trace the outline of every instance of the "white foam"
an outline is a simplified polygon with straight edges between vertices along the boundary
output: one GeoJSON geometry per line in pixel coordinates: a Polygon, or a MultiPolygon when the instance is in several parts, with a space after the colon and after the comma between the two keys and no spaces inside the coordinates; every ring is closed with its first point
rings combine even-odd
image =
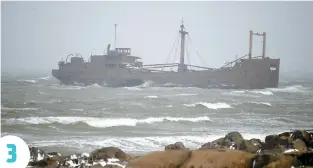
{"type": "Polygon", "coordinates": [[[262,91],[264,90],[261,90],[257,91],[250,91],[250,92],[258,94],[269,95],[275,95],[270,91],[266,90],[262,91]]]}
{"type": "Polygon", "coordinates": [[[91,155],[88,153],[82,153],[81,156],[83,157],[86,156],[84,157],[89,157],[91,155]]]}
{"type": "Polygon", "coordinates": [[[13,108],[5,107],[1,107],[1,110],[6,111],[35,111],[39,109],[37,108],[13,108]]]}
{"type": "Polygon", "coordinates": [[[17,80],[20,82],[32,83],[36,83],[36,80],[30,79],[32,80],[17,80]]]}
{"type": "Polygon", "coordinates": [[[266,102],[251,102],[251,103],[264,105],[271,106],[272,106],[270,103],[266,102]]]}
{"type": "Polygon", "coordinates": [[[242,96],[244,95],[254,97],[256,96],[250,95],[247,94],[251,93],[265,95],[273,95],[273,93],[269,90],[237,90],[233,91],[227,94],[235,95],[239,95],[242,96]]]}
{"type": "Polygon", "coordinates": [[[69,86],[59,85],[61,86],[57,85],[59,86],[53,86],[54,89],[63,90],[79,90],[83,88],[82,86],[77,86],[67,85],[69,86]]]}
{"type": "Polygon", "coordinates": [[[150,87],[155,83],[152,81],[146,81],[139,87],[146,88],[150,87]]]}
{"type": "Polygon", "coordinates": [[[183,93],[181,94],[177,94],[177,96],[195,96],[199,94],[189,93],[183,93]]]}
{"type": "Polygon", "coordinates": [[[69,109],[72,111],[84,111],[84,109],[69,109]]]}
{"type": "Polygon", "coordinates": [[[306,88],[301,85],[292,85],[294,86],[289,86],[282,88],[274,88],[270,89],[271,91],[276,92],[287,92],[292,93],[301,92],[305,92],[305,90],[306,88]]]}
{"type": "Polygon", "coordinates": [[[239,91],[232,91],[233,93],[237,93],[242,94],[246,92],[241,90],[239,90],[241,91],[237,90],[239,91]]]}
{"type": "MultiPolygon", "coordinates": [[[[91,150],[97,149],[106,146],[114,146],[119,148],[126,152],[149,152],[157,150],[163,150],[166,145],[172,144],[179,141],[183,143],[186,148],[195,149],[200,148],[203,144],[220,138],[225,136],[228,132],[223,132],[213,135],[208,135],[205,133],[202,135],[189,135],[193,133],[190,132],[185,135],[179,136],[172,135],[166,136],[160,136],[138,137],[116,137],[100,136],[102,137],[96,136],[87,137],[82,135],[82,138],[72,137],[64,139],[49,140],[43,141],[32,141],[31,144],[38,146],[64,146],[68,147],[71,146],[75,147],[79,146],[83,148],[88,148],[91,150]]],[[[248,139],[257,138],[263,141],[266,135],[256,134],[249,134],[243,133],[242,135],[244,139],[248,139]]]]}
{"type": "Polygon", "coordinates": [[[168,105],[165,107],[169,108],[174,106],[173,105],[168,105]]]}
{"type": "Polygon", "coordinates": [[[39,80],[48,80],[52,77],[50,76],[45,76],[43,77],[37,79],[39,80]]]}
{"type": "Polygon", "coordinates": [[[120,160],[116,158],[110,158],[109,157],[108,162],[118,162],[120,160]]]}
{"type": "Polygon", "coordinates": [[[82,87],[86,89],[91,88],[104,88],[98,84],[94,83],[96,84],[89,85],[84,87],[82,87]]]}
{"type": "Polygon", "coordinates": [[[71,154],[70,159],[77,159],[77,157],[74,153],[74,155],[72,155],[71,154]]]}
{"type": "Polygon", "coordinates": [[[184,106],[191,107],[195,107],[199,105],[204,106],[207,108],[212,109],[216,109],[214,110],[219,109],[227,108],[231,108],[233,107],[226,103],[217,102],[219,103],[213,103],[201,102],[197,102],[199,103],[188,104],[184,104],[184,106]]]}
{"type": "Polygon", "coordinates": [[[160,97],[156,96],[152,95],[153,96],[146,96],[143,98],[155,99],[160,97]]]}
{"type": "Polygon", "coordinates": [[[171,121],[177,122],[182,121],[196,122],[203,121],[210,121],[210,118],[206,116],[202,116],[204,117],[187,118],[179,117],[181,118],[173,117],[151,117],[143,119],[125,118],[104,118],[82,117],[35,117],[17,118],[13,118],[6,120],[8,123],[21,124],[48,124],[56,122],[64,124],[71,124],[79,122],[83,122],[93,127],[98,127],[103,128],[117,126],[135,126],[138,124],[149,124],[157,122],[162,122],[166,120],[171,121]]]}
{"type": "Polygon", "coordinates": [[[143,90],[141,88],[137,87],[123,87],[126,89],[132,91],[136,91],[143,90]]]}
{"type": "Polygon", "coordinates": [[[285,150],[284,153],[296,152],[300,150],[297,149],[287,149],[289,150],[285,150]]]}

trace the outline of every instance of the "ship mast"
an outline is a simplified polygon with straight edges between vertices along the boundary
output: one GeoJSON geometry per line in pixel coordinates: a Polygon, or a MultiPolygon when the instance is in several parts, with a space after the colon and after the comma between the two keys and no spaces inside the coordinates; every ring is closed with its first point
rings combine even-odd
{"type": "Polygon", "coordinates": [[[189,33],[187,31],[186,33],[184,26],[184,22],[182,18],[182,23],[180,27],[181,28],[179,32],[181,33],[181,44],[180,59],[180,63],[178,68],[178,72],[184,72],[186,69],[186,65],[185,67],[184,61],[185,45],[185,35],[189,33]]]}
{"type": "Polygon", "coordinates": [[[115,33],[114,46],[115,50],[116,48],[116,39],[117,41],[116,32],[117,24],[115,24],[115,33]]]}

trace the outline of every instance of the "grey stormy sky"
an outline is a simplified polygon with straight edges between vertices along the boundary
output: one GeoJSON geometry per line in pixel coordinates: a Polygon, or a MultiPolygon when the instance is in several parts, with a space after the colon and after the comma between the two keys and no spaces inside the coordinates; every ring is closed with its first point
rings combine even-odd
{"type": "MultiPolygon", "coordinates": [[[[211,2],[154,2],[150,1],[142,2],[102,2],[98,1],[72,2],[43,2],[1,2],[2,47],[1,62],[2,71],[8,71],[20,69],[29,70],[50,70],[57,67],[57,62],[72,52],[81,53],[86,61],[91,54],[102,54],[108,43],[114,44],[114,23],[118,24],[117,33],[117,47],[132,47],[132,54],[142,57],[145,63],[165,63],[166,59],[177,36],[182,16],[184,19],[186,28],[189,33],[193,44],[198,50],[203,61],[210,67],[219,67],[227,61],[233,60],[236,55],[241,56],[248,53],[249,29],[259,32],[267,32],[267,56],[275,58],[281,58],[281,71],[285,72],[292,71],[313,71],[313,2],[211,2]]],[[[191,44],[187,42],[191,64],[203,65],[191,44]]],[[[253,55],[261,55],[261,37],[255,37],[253,55]]],[[[171,54],[171,63],[175,55],[171,54]]],[[[178,61],[178,52],[175,60],[178,61]]]]}

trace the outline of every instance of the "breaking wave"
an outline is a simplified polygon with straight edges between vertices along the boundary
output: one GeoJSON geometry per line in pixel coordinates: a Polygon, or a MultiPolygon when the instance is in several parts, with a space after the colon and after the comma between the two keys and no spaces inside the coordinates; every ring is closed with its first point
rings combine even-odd
{"type": "Polygon", "coordinates": [[[152,95],[150,96],[145,96],[144,98],[152,99],[156,99],[160,97],[152,95]]]}
{"type": "Polygon", "coordinates": [[[252,103],[262,105],[273,106],[268,102],[250,102],[252,103]]]}
{"type": "Polygon", "coordinates": [[[268,95],[266,96],[270,95],[274,95],[273,92],[272,92],[268,90],[237,90],[230,92],[230,94],[241,95],[245,95],[251,93],[255,94],[268,95]]]}
{"type": "Polygon", "coordinates": [[[245,95],[250,93],[266,95],[267,96],[274,95],[273,91],[274,92],[285,92],[292,93],[301,92],[305,92],[307,88],[306,88],[301,85],[292,85],[294,86],[289,86],[281,88],[272,88],[260,90],[236,90],[231,92],[231,94],[241,95],[245,95]]]}
{"type": "Polygon", "coordinates": [[[63,90],[79,90],[86,89],[99,88],[103,88],[101,85],[97,84],[93,84],[85,86],[69,85],[68,86],[62,85],[51,85],[54,89],[63,90]]]}
{"type": "Polygon", "coordinates": [[[32,80],[26,80],[20,79],[22,80],[18,80],[18,82],[25,83],[36,83],[36,80],[30,79],[32,80]]]}
{"type": "Polygon", "coordinates": [[[184,104],[184,106],[190,107],[203,106],[210,109],[216,109],[214,110],[218,109],[227,108],[231,108],[233,107],[226,103],[217,102],[219,103],[213,103],[201,102],[197,102],[199,103],[188,104],[184,104]]]}
{"type": "Polygon", "coordinates": [[[292,93],[301,92],[305,92],[305,90],[306,88],[301,85],[292,85],[294,86],[289,86],[282,88],[274,88],[270,89],[271,91],[276,92],[287,92],[292,93]]]}
{"type": "MultiPolygon", "coordinates": [[[[150,152],[151,149],[158,150],[163,150],[166,145],[174,143],[178,141],[183,143],[187,148],[193,149],[197,149],[201,147],[205,143],[210,142],[217,139],[225,136],[227,132],[221,132],[215,135],[200,135],[194,136],[190,135],[184,136],[159,136],[137,137],[87,137],[89,138],[84,137],[78,139],[73,137],[73,138],[53,140],[33,141],[31,145],[42,147],[40,146],[67,146],[65,147],[71,146],[75,147],[80,146],[86,147],[86,149],[91,148],[91,150],[96,148],[100,148],[104,146],[113,146],[118,147],[122,149],[127,152],[150,152]]],[[[256,138],[260,139],[264,141],[265,134],[247,134],[243,133],[242,136],[246,139],[256,138]]]]}
{"type": "Polygon", "coordinates": [[[272,92],[267,90],[263,91],[259,90],[261,91],[250,91],[250,92],[258,94],[269,95],[274,95],[272,92]]]}
{"type": "Polygon", "coordinates": [[[181,94],[177,94],[177,96],[195,96],[199,94],[191,93],[183,93],[181,94]]]}
{"type": "Polygon", "coordinates": [[[253,102],[248,102],[244,103],[246,102],[242,103],[234,103],[234,105],[238,105],[247,104],[255,104],[259,105],[272,106],[271,103],[267,102],[255,102],[251,101],[253,102]]]}
{"type": "Polygon", "coordinates": [[[94,83],[96,84],[92,84],[81,88],[102,88],[102,86],[99,86],[101,85],[94,83]]]}
{"type": "Polygon", "coordinates": [[[105,118],[83,117],[35,117],[17,118],[13,118],[6,120],[7,123],[12,124],[50,124],[54,123],[69,124],[75,124],[79,122],[82,122],[92,127],[104,128],[118,126],[135,126],[138,124],[150,124],[152,123],[168,121],[177,122],[183,121],[192,122],[211,121],[209,117],[205,116],[201,117],[192,118],[176,117],[150,117],[145,119],[123,118],[113,118],[109,119],[105,118]]]}
{"type": "Polygon", "coordinates": [[[37,108],[13,108],[5,107],[1,107],[1,111],[35,111],[39,109],[37,108]]]}
{"type": "Polygon", "coordinates": [[[140,85],[131,87],[122,87],[128,90],[137,91],[138,90],[142,90],[144,88],[148,88],[153,87],[154,83],[153,81],[144,81],[144,83],[140,85]]]}
{"type": "Polygon", "coordinates": [[[52,78],[51,76],[46,76],[38,78],[38,80],[48,80],[52,78]]]}

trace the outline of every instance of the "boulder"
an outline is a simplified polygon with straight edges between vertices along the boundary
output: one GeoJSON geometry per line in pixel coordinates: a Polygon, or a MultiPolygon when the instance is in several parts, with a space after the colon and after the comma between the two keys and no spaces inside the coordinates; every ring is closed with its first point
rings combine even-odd
{"type": "Polygon", "coordinates": [[[198,150],[192,151],[190,158],[187,160],[181,168],[251,168],[252,162],[253,154],[246,152],[236,150],[224,149],[206,149],[202,150],[198,150]]]}
{"type": "Polygon", "coordinates": [[[204,144],[203,144],[200,149],[212,149],[223,148],[221,146],[214,142],[208,142],[204,144]]]}
{"type": "Polygon", "coordinates": [[[30,162],[28,165],[33,167],[40,168],[58,168],[60,165],[60,161],[59,163],[58,159],[54,158],[48,158],[38,161],[34,162],[30,162]]]}
{"type": "Polygon", "coordinates": [[[239,132],[231,132],[227,134],[224,138],[220,138],[212,142],[217,144],[219,144],[217,145],[228,147],[228,148],[232,146],[237,149],[245,148],[243,147],[244,143],[243,140],[244,140],[242,136],[239,132]]]}
{"type": "Polygon", "coordinates": [[[165,149],[166,150],[171,150],[182,149],[186,149],[183,143],[181,142],[176,142],[175,144],[171,144],[166,146],[165,149]]]}
{"type": "Polygon", "coordinates": [[[191,153],[191,151],[185,150],[167,150],[163,151],[159,151],[150,153],[137,158],[129,161],[126,167],[127,168],[172,168],[181,167],[184,163],[189,157],[191,153]]]}
{"type": "Polygon", "coordinates": [[[100,149],[94,150],[94,151],[90,153],[90,158],[92,158],[92,160],[99,160],[104,159],[102,160],[106,161],[110,158],[116,158],[120,160],[121,161],[127,161],[131,159],[131,156],[127,154],[123,151],[120,149],[116,147],[105,147],[100,149]]]}
{"type": "Polygon", "coordinates": [[[293,147],[293,148],[298,150],[300,152],[304,153],[308,151],[307,147],[305,143],[306,142],[304,142],[300,139],[299,139],[292,141],[293,147]]]}
{"type": "Polygon", "coordinates": [[[261,141],[257,139],[245,140],[243,139],[242,135],[238,132],[229,132],[224,138],[220,138],[216,140],[211,143],[207,143],[201,146],[203,147],[200,148],[213,148],[224,147],[232,149],[240,150],[252,153],[255,153],[260,149],[261,145],[261,141]]]}
{"type": "Polygon", "coordinates": [[[44,160],[50,157],[42,150],[38,148],[34,147],[30,147],[29,149],[30,153],[30,162],[38,162],[42,160],[44,160]]]}
{"type": "Polygon", "coordinates": [[[287,167],[289,168],[295,165],[296,165],[296,161],[293,157],[289,156],[280,155],[272,154],[259,154],[258,156],[257,154],[253,160],[253,168],[283,168],[287,167]]]}
{"type": "Polygon", "coordinates": [[[307,145],[305,146],[312,147],[313,147],[312,144],[313,144],[312,140],[313,142],[311,134],[306,131],[298,130],[296,130],[291,133],[291,138],[294,140],[300,139],[307,145]]]}
{"type": "Polygon", "coordinates": [[[244,143],[244,148],[242,149],[241,150],[252,153],[256,153],[260,150],[261,146],[261,144],[256,142],[254,141],[256,140],[245,140],[243,141],[244,143]]]}
{"type": "Polygon", "coordinates": [[[296,157],[300,164],[301,165],[305,166],[309,166],[313,167],[313,152],[306,152],[308,153],[303,153],[298,156],[296,156],[296,157]]]}

